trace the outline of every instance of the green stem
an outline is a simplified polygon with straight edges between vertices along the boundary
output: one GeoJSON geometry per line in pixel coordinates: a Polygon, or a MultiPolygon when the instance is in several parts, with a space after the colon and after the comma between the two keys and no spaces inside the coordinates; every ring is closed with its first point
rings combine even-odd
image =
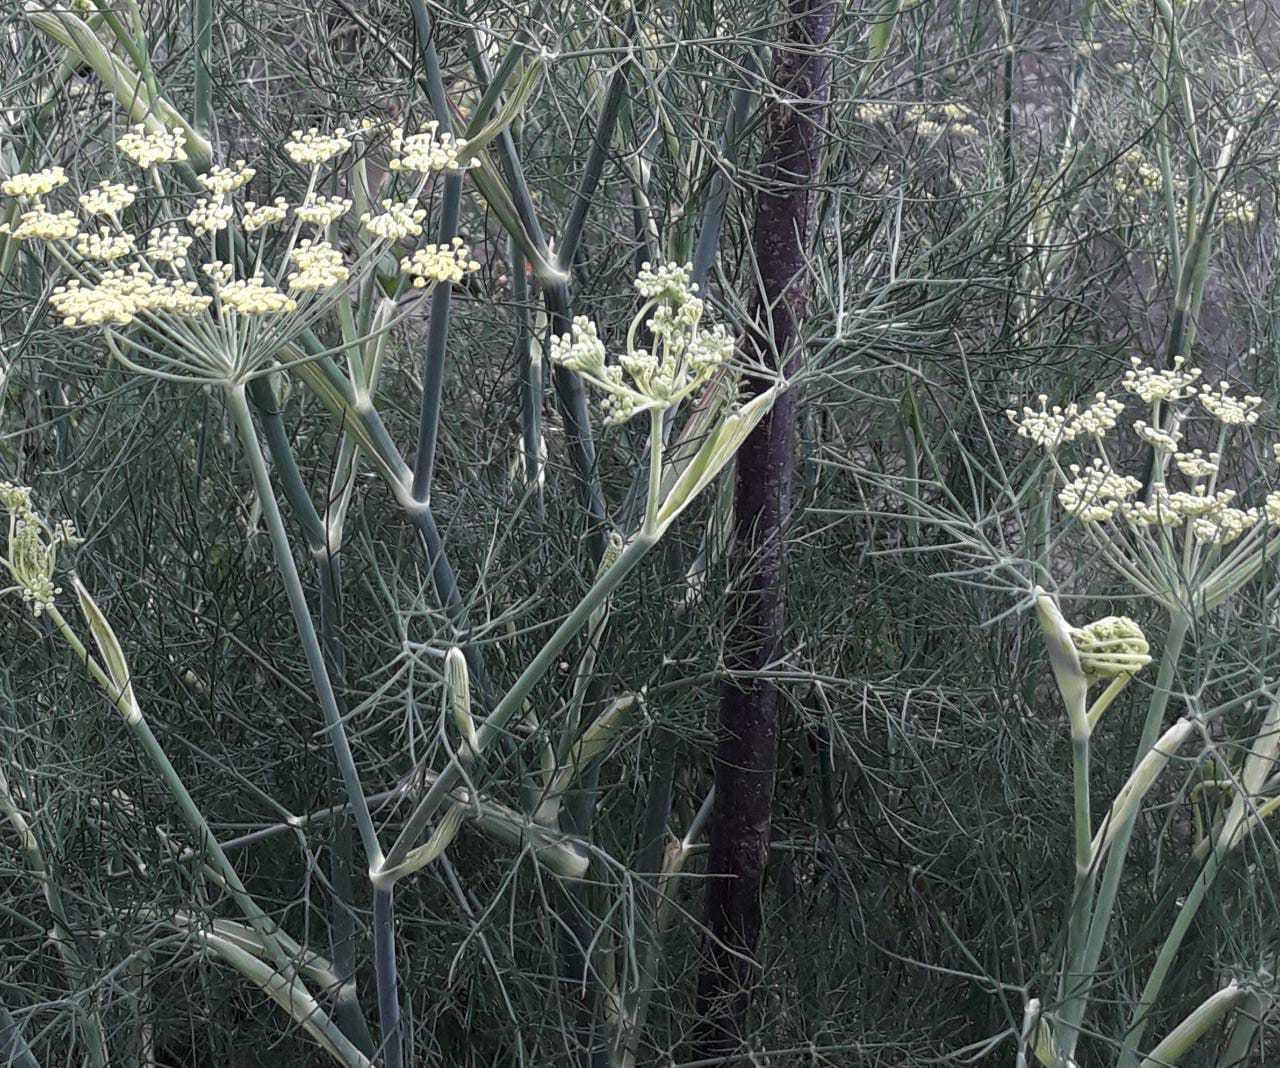
{"type": "MultiPolygon", "coordinates": [[[[1069,1039],[1066,1055],[1073,1057],[1080,1027],[1087,1008],[1092,978],[1096,972],[1117,895],[1129,845],[1139,809],[1135,808],[1115,834],[1090,920],[1089,936],[1080,971],[1082,985],[1077,998],[1064,1008],[1061,1018],[1069,1039]]],[[[1178,661],[1190,626],[1191,619],[1182,611],[1174,611],[1171,617],[1155,688],[1152,694],[1134,762],[1135,767],[1152,747],[1158,737],[1171,694],[1178,661]]]]}
{"type": "Polygon", "coordinates": [[[213,0],[194,0],[192,10],[194,49],[193,124],[198,131],[206,137],[210,135],[212,114],[211,103],[211,54],[213,15],[213,0]]]}
{"type": "MultiPolygon", "coordinates": [[[[558,655],[589,621],[593,610],[607,599],[657,542],[656,538],[641,532],[624,550],[615,563],[602,574],[535,656],[478,729],[477,736],[479,747],[485,751],[522,707],[527,696],[555,662],[558,655]]],[[[440,774],[412,814],[381,865],[371,873],[375,885],[398,877],[395,871],[412,849],[439,807],[462,779],[462,768],[456,755],[440,774]]]]}
{"type": "Polygon", "coordinates": [[[243,383],[227,384],[225,392],[268,527],[278,568],[284,583],[299,636],[367,859],[371,867],[381,863],[381,851],[319,641],[306,601],[283,521],[246,399],[243,383]]]}
{"type": "Polygon", "coordinates": [[[47,614],[75,655],[118,711],[176,803],[181,814],[191,831],[201,855],[222,880],[239,908],[262,938],[280,969],[287,975],[293,973],[292,959],[278,936],[276,923],[261,908],[248,892],[217,840],[203,815],[146,720],[87,650],[74,630],[55,607],[48,607],[47,614]]]}
{"type": "MultiPolygon", "coordinates": [[[[1062,1004],[1067,1007],[1075,997],[1083,997],[1087,986],[1087,978],[1081,967],[1085,957],[1089,928],[1089,907],[1096,875],[1092,852],[1092,831],[1089,782],[1090,740],[1088,729],[1080,733],[1073,729],[1072,737],[1074,810],[1075,868],[1072,899],[1069,911],[1067,948],[1064,971],[1060,977],[1059,994],[1062,1004]]],[[[1075,1034],[1064,1030],[1062,1038],[1072,1047],[1075,1043],[1075,1034]]]]}
{"type": "Polygon", "coordinates": [[[1138,1004],[1134,1007],[1117,1068],[1134,1068],[1138,1061],[1138,1051],[1149,1022],[1150,1013],[1157,1001],[1183,941],[1220,870],[1225,857],[1221,849],[1215,848],[1185,900],[1161,948],[1144,987],[1138,1004]]]}
{"type": "MultiPolygon", "coordinates": [[[[417,501],[429,501],[434,470],[442,401],[445,359],[449,332],[452,286],[449,282],[437,282],[433,288],[423,373],[423,397],[419,423],[418,445],[413,475],[412,492],[417,501]]],[[[450,175],[445,178],[438,238],[440,246],[448,246],[457,232],[462,183],[461,175],[450,175]]]]}
{"type": "Polygon", "coordinates": [[[644,532],[648,535],[656,535],[658,528],[658,512],[662,502],[663,434],[664,409],[656,408],[650,411],[650,430],[648,480],[644,525],[644,532]]]}

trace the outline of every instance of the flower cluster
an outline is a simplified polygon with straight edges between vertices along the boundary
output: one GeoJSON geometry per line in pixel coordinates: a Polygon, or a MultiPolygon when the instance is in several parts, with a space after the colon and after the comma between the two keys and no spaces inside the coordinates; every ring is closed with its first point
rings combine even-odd
{"type": "Polygon", "coordinates": [[[138,190],[135,185],[126,186],[118,183],[102,182],[97,187],[79,196],[78,201],[85,212],[92,215],[100,215],[115,216],[135,201],[138,190]]]}
{"type": "Polygon", "coordinates": [[[1258,203],[1242,193],[1232,190],[1223,190],[1219,196],[1219,207],[1224,224],[1246,225],[1255,222],[1258,216],[1258,203]]]}
{"type": "Polygon", "coordinates": [[[389,163],[391,171],[409,171],[425,174],[450,170],[457,170],[476,165],[478,161],[462,162],[459,155],[466,149],[466,141],[455,137],[449,133],[439,133],[439,123],[431,120],[418,133],[410,134],[399,128],[392,131],[390,142],[391,157],[389,163]]]}
{"type": "Polygon", "coordinates": [[[1123,167],[1117,171],[1114,181],[1115,188],[1122,198],[1131,203],[1135,202],[1145,195],[1158,192],[1162,185],[1162,176],[1160,170],[1146,158],[1140,149],[1134,148],[1125,153],[1120,161],[1123,167]]]}
{"type": "Polygon", "coordinates": [[[345,135],[347,131],[340,127],[329,134],[322,133],[318,128],[312,127],[307,131],[293,130],[292,139],[284,145],[286,153],[293,162],[301,166],[319,167],[351,148],[352,142],[345,135]]]}
{"type": "Polygon", "coordinates": [[[1186,367],[1185,356],[1176,356],[1171,369],[1159,370],[1143,364],[1141,358],[1136,356],[1131,359],[1131,368],[1125,374],[1122,384],[1124,389],[1149,404],[1156,404],[1163,401],[1179,401],[1192,395],[1195,384],[1201,373],[1199,369],[1186,367]]]}
{"type": "Polygon", "coordinates": [[[176,268],[180,268],[186,265],[188,251],[194,240],[190,235],[183,234],[176,226],[172,225],[165,229],[153,231],[149,238],[145,254],[149,260],[169,264],[176,268]]]}
{"type": "MultiPolygon", "coordinates": [[[[429,212],[418,205],[431,172],[460,166],[464,143],[428,127],[419,133],[392,132],[396,168],[407,172],[395,199],[382,200],[380,212],[365,214],[346,245],[335,224],[352,210],[350,198],[316,193],[338,175],[320,171],[353,146],[346,132],[296,131],[283,147],[290,160],[312,168],[305,197],[293,206],[282,197],[261,203],[245,199],[258,171],[243,159],[211,167],[198,177],[204,192],[145,233],[131,230],[140,189],[126,182],[104,181],[69,198],[75,210],[61,210],[52,203],[69,180],[59,166],[0,179],[0,192],[17,199],[20,212],[1,232],[21,241],[47,241],[70,277],[52,291],[50,304],[64,327],[105,330],[111,352],[126,366],[146,373],[210,383],[238,382],[274,364],[291,341],[354,281],[369,277],[390,244],[420,236],[429,212]],[[275,226],[290,227],[277,243],[262,231],[275,226]],[[273,320],[270,330],[253,325],[266,317],[273,320]],[[282,250],[275,263],[264,260],[275,248],[282,250]],[[141,354],[142,367],[128,354],[141,354]]],[[[165,212],[171,193],[157,165],[187,159],[183,128],[165,128],[134,126],[116,141],[123,155],[150,173],[147,185],[162,195],[151,206],[165,212]]],[[[417,286],[456,281],[480,267],[460,238],[445,246],[430,246],[405,255],[400,268],[417,286]]]]}
{"type": "Polygon", "coordinates": [[[1071,628],[1071,638],[1086,677],[1090,680],[1135,674],[1150,664],[1149,646],[1139,625],[1130,618],[1109,616],[1095,621],[1081,628],[1071,628]]]}
{"type": "Polygon", "coordinates": [[[9,514],[8,559],[0,558],[16,583],[16,588],[36,616],[53,607],[55,596],[62,592],[53,579],[59,547],[73,547],[80,542],[70,521],[64,520],[52,526],[35,510],[30,489],[0,480],[0,504],[9,514]]]}
{"type": "MultiPolygon", "coordinates": [[[[1245,487],[1224,485],[1224,449],[1235,444],[1232,434],[1248,434],[1259,421],[1262,397],[1234,392],[1227,381],[1213,387],[1200,381],[1200,372],[1178,357],[1169,368],[1156,369],[1135,358],[1121,382],[1122,389],[1146,405],[1149,416],[1131,420],[1127,428],[1151,451],[1143,454],[1139,473],[1150,474],[1147,482],[1113,467],[1103,440],[1121,422],[1126,406],[1101,394],[1090,408],[1048,406],[1044,396],[1037,407],[1008,412],[1019,435],[1046,449],[1061,484],[1056,499],[1067,514],[1086,525],[1106,562],[1139,589],[1170,604],[1194,603],[1203,608],[1219,603],[1246,582],[1280,546],[1280,491],[1270,491],[1254,506],[1238,500],[1245,487]],[[1085,463],[1059,464],[1058,452],[1070,442],[1089,438],[1100,455],[1085,463]],[[1207,431],[1206,447],[1187,447],[1185,437],[1207,431]]],[[[1280,444],[1273,451],[1280,462],[1280,444]]]]}
{"type": "Polygon", "coordinates": [[[594,323],[584,317],[576,317],[569,332],[551,340],[550,357],[553,362],[581,375],[605,393],[602,403],[609,424],[623,423],[642,411],[665,411],[698,388],[733,355],[734,341],[722,325],[704,325],[705,306],[691,281],[691,265],[668,264],[656,267],[644,262],[635,282],[636,291],[646,301],[628,331],[626,349],[615,364],[606,364],[606,351],[594,323]],[[642,348],[636,339],[643,326],[651,341],[642,348]]]}
{"type": "Polygon", "coordinates": [[[187,160],[186,137],[182,127],[176,126],[169,130],[161,129],[150,131],[143,124],[137,124],[117,140],[117,147],[139,167],[144,170],[161,163],[183,162],[187,160]]]}
{"type": "Polygon", "coordinates": [[[431,283],[459,283],[468,272],[479,271],[481,265],[471,257],[471,253],[460,237],[455,237],[450,244],[428,245],[401,261],[401,272],[413,278],[413,287],[421,288],[431,283]]]}
{"type": "Polygon", "coordinates": [[[245,232],[250,233],[281,222],[288,216],[289,206],[283,197],[276,197],[274,201],[270,204],[259,205],[252,201],[245,202],[241,225],[245,232]]]}
{"type": "MultiPolygon", "coordinates": [[[[952,102],[932,107],[921,104],[906,105],[901,112],[904,122],[922,137],[935,138],[948,134],[967,139],[976,137],[979,131],[974,122],[974,113],[964,105],[952,102]]],[[[872,124],[889,125],[899,110],[899,105],[886,101],[862,103],[857,110],[859,120],[872,124]]]]}
{"type": "Polygon", "coordinates": [[[1017,429],[1018,434],[1045,448],[1052,449],[1083,436],[1102,437],[1115,426],[1124,409],[1124,402],[1108,397],[1105,392],[1098,392],[1093,403],[1083,408],[1074,402],[1066,406],[1048,406],[1048,397],[1044,393],[1038,396],[1038,410],[1025,405],[1021,412],[1010,409],[1005,413],[1017,429]]]}
{"type": "Polygon", "coordinates": [[[278,314],[295,310],[297,306],[296,301],[265,281],[259,274],[251,278],[222,281],[218,288],[218,299],[222,306],[247,316],[261,316],[278,314]]]}
{"type": "Polygon", "coordinates": [[[233,204],[221,199],[210,201],[205,198],[199,198],[190,212],[186,215],[186,221],[192,229],[201,234],[212,234],[224,229],[230,224],[234,214],[233,204]]]}
{"type": "Polygon", "coordinates": [[[51,212],[41,204],[19,214],[16,226],[5,224],[0,225],[0,234],[7,234],[18,240],[34,239],[48,241],[64,241],[75,237],[79,230],[79,221],[71,211],[51,212]]]}
{"type": "Polygon", "coordinates": [[[50,303],[66,327],[128,326],[141,314],[161,313],[178,318],[188,319],[204,314],[213,299],[201,293],[195,281],[159,278],[145,271],[141,264],[134,263],[127,269],[104,271],[94,285],[86,285],[79,279],[72,279],[64,286],[56,287],[50,297],[50,303]]]}
{"type": "Polygon", "coordinates": [[[1225,426],[1239,426],[1252,425],[1258,421],[1259,415],[1257,410],[1263,401],[1260,396],[1250,395],[1239,398],[1230,396],[1230,384],[1224,381],[1219,383],[1219,389],[1215,390],[1207,385],[1201,387],[1199,399],[1202,406],[1225,426]]]}
{"type": "Polygon", "coordinates": [[[55,166],[37,172],[21,173],[0,182],[0,193],[12,197],[20,197],[38,200],[68,182],[63,167],[55,166]]]}
{"type": "Polygon", "coordinates": [[[384,240],[393,242],[420,235],[427,215],[425,209],[415,208],[409,203],[398,203],[385,198],[381,203],[383,214],[375,215],[366,212],[361,215],[361,223],[365,230],[384,240]]]}
{"type": "Polygon", "coordinates": [[[335,196],[331,197],[312,195],[294,209],[296,215],[302,222],[322,228],[329,226],[350,211],[352,204],[350,199],[335,196]]]}
{"type": "Polygon", "coordinates": [[[206,173],[199,176],[200,183],[217,197],[224,197],[245,187],[256,176],[256,170],[246,164],[245,160],[236,160],[232,166],[214,166],[206,173]]]}
{"type": "Polygon", "coordinates": [[[293,252],[292,262],[298,269],[287,275],[290,291],[312,291],[331,288],[343,284],[349,278],[349,269],[343,262],[341,253],[328,242],[314,242],[304,239],[293,252]]]}
{"type": "Polygon", "coordinates": [[[134,252],[135,241],[132,234],[125,232],[116,233],[105,227],[101,227],[95,232],[81,233],[76,239],[74,246],[76,252],[82,259],[105,263],[112,263],[134,252]]]}

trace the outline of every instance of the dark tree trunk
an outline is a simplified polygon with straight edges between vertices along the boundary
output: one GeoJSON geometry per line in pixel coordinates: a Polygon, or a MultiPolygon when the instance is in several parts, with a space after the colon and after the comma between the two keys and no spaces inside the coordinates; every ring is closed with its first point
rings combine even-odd
{"type": "MultiPolygon", "coordinates": [[[[720,733],[715,760],[716,795],[710,824],[706,922],[697,988],[694,1042],[698,1057],[729,1057],[742,1047],[752,992],[760,977],[753,961],[762,925],[761,891],[768,850],[778,734],[778,689],[771,680],[749,677],[725,681],[720,694],[720,733]]],[[[802,359],[795,340],[806,300],[805,254],[811,241],[830,69],[824,46],[831,32],[836,7],[832,0],[788,0],[786,21],[773,60],[773,99],[768,103],[753,243],[762,285],[753,298],[751,325],[742,345],[747,362],[796,372],[802,359]]],[[[725,660],[730,673],[755,673],[767,668],[781,654],[785,624],[783,528],[790,508],[794,464],[795,392],[787,391],[748,438],[737,456],[731,571],[734,587],[726,615],[725,660]]],[[[753,395],[770,383],[758,376],[746,388],[753,395]]]]}

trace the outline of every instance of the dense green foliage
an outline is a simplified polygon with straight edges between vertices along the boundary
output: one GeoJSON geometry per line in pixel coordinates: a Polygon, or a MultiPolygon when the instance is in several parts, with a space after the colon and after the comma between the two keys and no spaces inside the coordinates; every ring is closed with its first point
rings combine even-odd
{"type": "MultiPolygon", "coordinates": [[[[785,6],[671,0],[643,5],[165,0],[70,5],[115,69],[146,73],[109,85],[84,40],[59,40],[43,0],[0,6],[0,178],[60,164],[78,191],[106,179],[140,185],[136,231],[186,215],[190,194],[152,187],[116,148],[138,93],[207,134],[216,163],[246,158],[257,171],[246,197],[301,201],[309,178],[283,148],[296,128],[426,123],[441,92],[459,136],[496,120],[482,167],[428,176],[426,241],[448,240],[450,183],[461,186],[458,228],[479,267],[456,284],[403,291],[367,407],[349,353],[371,351],[333,307],[256,377],[243,413],[221,385],[166,380],[131,370],[95,330],[67,330],[49,302],[67,269],[41,241],[0,238],[0,479],[30,487],[41,516],[72,520],[83,542],[58,551],[56,611],[112,678],[95,680],[56,622],[9,590],[0,615],[0,1064],[322,1065],[336,1061],[251,972],[286,968],[260,943],[237,965],[209,936],[256,934],[127,713],[108,650],[78,605],[72,570],[113,628],[145,720],[268,923],[354,981],[358,1026],[334,984],[301,969],[324,1012],[356,1047],[387,1026],[367,857],[269,523],[278,503],[381,848],[390,846],[446,767],[463,776],[449,798],[457,837],[395,886],[392,973],[410,1065],[688,1064],[702,904],[701,853],[729,598],[730,479],[717,476],[608,593],[583,610],[611,533],[633,548],[644,527],[651,420],[606,423],[597,391],[550,358],[565,314],[591,317],[612,359],[628,349],[641,264],[692,261],[711,318],[740,334],[760,275],[750,232],[785,6]],[[471,752],[444,658],[466,648],[473,724],[516,693],[482,759],[471,752]],[[510,688],[575,609],[582,624],[527,691],[510,688]],[[436,445],[426,493],[388,473],[390,455],[420,475],[424,426],[436,445]],[[275,492],[262,495],[240,415],[260,430],[275,492]],[[598,759],[576,768],[572,743],[602,721],[598,759]],[[544,236],[511,230],[523,184],[544,236]],[[564,278],[536,259],[574,240],[564,278]],[[490,79],[507,77],[497,111],[478,113],[490,79]],[[572,422],[586,395],[594,460],[572,422]],[[550,788],[556,768],[574,768],[563,797],[550,788]],[[367,448],[373,411],[388,451],[367,448]],[[323,366],[349,391],[326,395],[323,366]]],[[[758,1064],[1041,1063],[1064,1068],[1075,1010],[1078,1065],[1272,1064],[1280,879],[1268,801],[1280,795],[1269,713],[1280,686],[1274,543],[1266,540],[1280,389],[1276,12],[1269,3],[901,3],[837,4],[831,84],[801,343],[795,506],[786,529],[788,625],[772,674],[784,697],[763,935],[749,1029],[758,1064]],[[1005,413],[1107,395],[1143,407],[1117,386],[1133,358],[1162,369],[1178,356],[1260,398],[1258,424],[1231,430],[1215,482],[1260,509],[1257,548],[1232,595],[1206,605],[1193,575],[1162,598],[1134,589],[1087,526],[1055,504],[1054,465],[1005,413]],[[1073,625],[1120,614],[1140,624],[1156,663],[1134,675],[1085,741],[1094,831],[1153,738],[1185,715],[1193,724],[1124,835],[1086,1000],[1071,965],[1081,797],[1064,683],[1034,608],[1043,588],[1073,625]],[[1180,915],[1188,925],[1141,1042],[1123,1048],[1154,962],[1180,915]],[[1222,990],[1232,1001],[1187,1050],[1138,1060],[1222,990]],[[1186,910],[1209,857],[1213,884],[1186,910]]],[[[667,478],[731,417],[731,374],[706,375],[672,419],[667,478]]],[[[1148,487],[1151,445],[1115,433],[1107,463],[1148,487]]],[[[394,262],[358,285],[355,320],[372,334],[376,301],[396,290],[394,262]]],[[[1186,444],[1216,452],[1211,412],[1189,405],[1186,444]]],[[[388,153],[369,148],[364,170],[376,203],[388,153]]],[[[335,170],[327,193],[351,195],[354,170],[335,170]]]]}

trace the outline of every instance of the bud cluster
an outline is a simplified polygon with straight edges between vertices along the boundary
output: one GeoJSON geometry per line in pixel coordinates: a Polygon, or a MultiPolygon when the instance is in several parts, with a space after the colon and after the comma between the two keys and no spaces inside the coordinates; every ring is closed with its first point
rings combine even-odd
{"type": "Polygon", "coordinates": [[[602,406],[609,424],[620,424],[642,411],[665,410],[696,390],[733,355],[735,342],[723,325],[705,325],[705,306],[691,280],[692,266],[671,263],[655,267],[645,262],[635,281],[635,290],[646,301],[628,330],[626,350],[615,364],[606,364],[606,350],[594,323],[584,317],[576,317],[569,331],[551,340],[550,357],[553,362],[583,376],[603,392],[602,406]],[[651,340],[647,346],[638,345],[637,337],[643,327],[651,340]]]}

